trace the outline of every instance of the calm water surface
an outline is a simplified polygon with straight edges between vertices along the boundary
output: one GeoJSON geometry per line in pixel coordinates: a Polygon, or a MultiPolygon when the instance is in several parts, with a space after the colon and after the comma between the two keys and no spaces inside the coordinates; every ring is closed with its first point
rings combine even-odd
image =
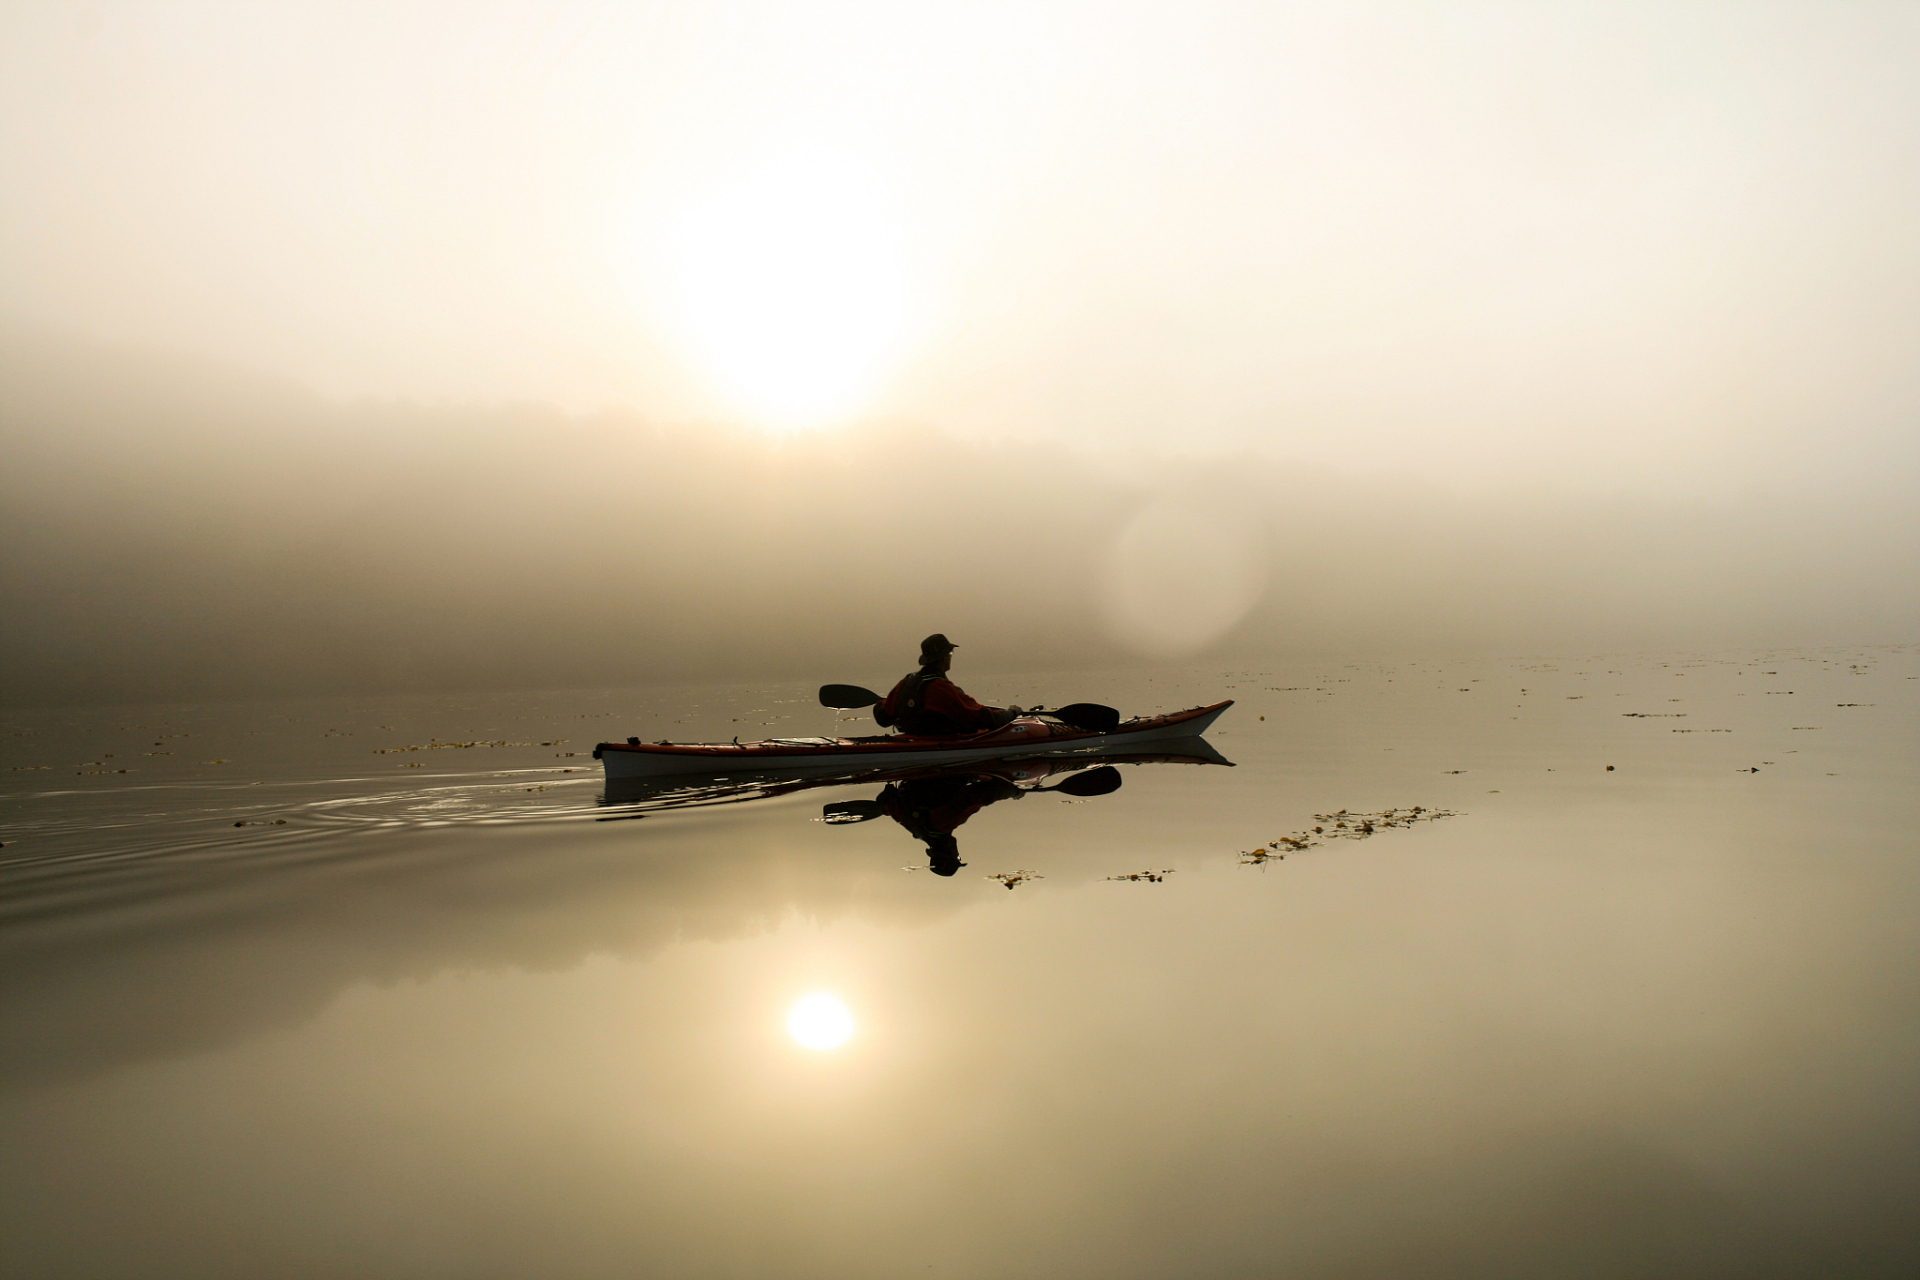
{"type": "Polygon", "coordinates": [[[1920,927],[1920,651],[1910,648],[1062,674],[955,674],[989,700],[1103,700],[1130,712],[1239,700],[1207,740],[1225,763],[1125,763],[1110,794],[1045,791],[1064,775],[943,783],[963,868],[936,876],[916,835],[887,816],[852,823],[883,782],[610,797],[589,751],[600,738],[727,738],[835,732],[807,686],[732,685],[521,695],[152,707],[7,716],[0,860],[0,1203],[10,1274],[37,1277],[1408,1277],[1912,1275],[1918,1267],[1920,927]],[[815,992],[841,1002],[854,1030],[837,1049],[803,1048],[787,1030],[789,1010],[815,992]]]}

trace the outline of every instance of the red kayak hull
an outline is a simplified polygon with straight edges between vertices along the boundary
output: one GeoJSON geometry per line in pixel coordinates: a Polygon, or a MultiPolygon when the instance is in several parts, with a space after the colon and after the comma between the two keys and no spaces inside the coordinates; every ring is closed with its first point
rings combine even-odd
{"type": "Polygon", "coordinates": [[[1090,732],[1037,716],[1022,716],[1004,727],[965,735],[896,735],[860,738],[794,738],[745,743],[601,743],[594,749],[608,779],[814,767],[838,769],[938,764],[1036,753],[1112,751],[1155,740],[1199,736],[1232,704],[1230,700],[1163,715],[1133,718],[1107,733],[1090,732]]]}

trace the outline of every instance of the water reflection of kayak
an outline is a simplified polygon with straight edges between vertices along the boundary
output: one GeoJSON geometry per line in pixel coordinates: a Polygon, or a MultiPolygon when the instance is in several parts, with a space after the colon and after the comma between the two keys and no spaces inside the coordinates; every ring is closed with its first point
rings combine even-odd
{"type": "Polygon", "coordinates": [[[1038,756],[997,758],[943,764],[903,763],[887,768],[794,767],[735,773],[719,778],[659,775],[609,779],[602,804],[646,811],[744,802],[825,787],[884,784],[951,777],[992,776],[1021,787],[1032,787],[1081,770],[1120,764],[1174,764],[1234,766],[1202,738],[1189,737],[1158,741],[1140,751],[1105,750],[1066,751],[1038,756]]]}
{"type": "Polygon", "coordinates": [[[1105,733],[1083,730],[1040,715],[1023,716],[1000,728],[962,735],[894,735],[853,738],[781,738],[749,743],[643,743],[631,737],[626,743],[598,743],[593,754],[602,761],[608,780],[672,774],[752,772],[791,767],[867,768],[972,761],[1061,750],[1076,751],[1131,750],[1136,744],[1202,735],[1233,701],[1227,701],[1158,716],[1136,717],[1105,733]]]}

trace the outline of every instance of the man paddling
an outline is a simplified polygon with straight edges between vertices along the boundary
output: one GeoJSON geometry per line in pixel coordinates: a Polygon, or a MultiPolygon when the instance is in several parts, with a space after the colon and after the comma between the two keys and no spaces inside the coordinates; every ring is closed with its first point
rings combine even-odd
{"type": "Polygon", "coordinates": [[[936,633],[922,641],[919,670],[903,678],[876,707],[875,718],[884,727],[896,727],[905,733],[935,735],[964,733],[1004,726],[1023,712],[1020,707],[995,708],[979,704],[947,678],[955,646],[944,634],[936,633]]]}

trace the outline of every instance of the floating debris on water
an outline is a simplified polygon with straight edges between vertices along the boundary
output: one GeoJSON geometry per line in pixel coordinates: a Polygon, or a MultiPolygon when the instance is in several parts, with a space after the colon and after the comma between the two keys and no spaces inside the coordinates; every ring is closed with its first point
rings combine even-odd
{"type": "Polygon", "coordinates": [[[1298,852],[1334,839],[1365,839],[1383,830],[1408,828],[1419,822],[1459,816],[1457,811],[1414,806],[1406,809],[1391,809],[1374,813],[1352,813],[1343,809],[1331,814],[1314,814],[1317,825],[1309,830],[1278,838],[1257,849],[1242,851],[1240,857],[1241,865],[1258,865],[1283,859],[1288,852],[1298,852]]]}
{"type": "Polygon", "coordinates": [[[1174,873],[1174,869],[1162,869],[1157,871],[1149,870],[1127,874],[1104,877],[1109,881],[1125,881],[1138,882],[1143,881],[1157,883],[1163,881],[1166,876],[1174,873]]]}
{"type": "Polygon", "coordinates": [[[1007,889],[1011,890],[1017,885],[1026,881],[1046,878],[1038,873],[1022,870],[1011,873],[1002,873],[991,875],[984,878],[1002,883],[1007,889]]]}
{"type": "Polygon", "coordinates": [[[372,754],[400,753],[427,750],[444,749],[503,748],[540,746],[547,747],[563,745],[568,741],[563,739],[543,742],[523,742],[503,740],[487,740],[443,742],[436,740],[426,744],[377,749],[373,749],[372,754]]]}

